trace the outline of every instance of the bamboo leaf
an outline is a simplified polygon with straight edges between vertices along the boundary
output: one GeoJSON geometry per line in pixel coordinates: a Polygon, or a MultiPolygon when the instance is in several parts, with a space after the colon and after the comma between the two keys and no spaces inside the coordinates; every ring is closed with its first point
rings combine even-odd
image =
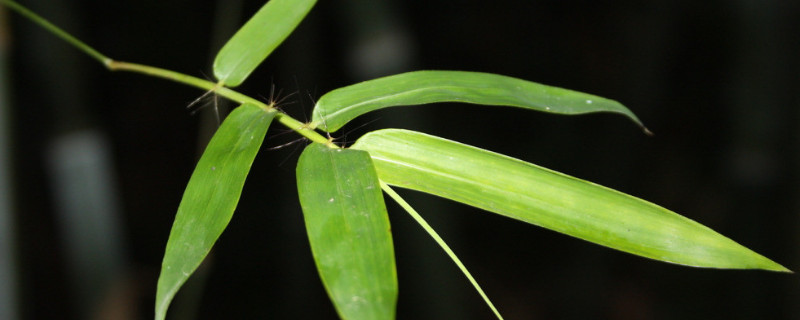
{"type": "Polygon", "coordinates": [[[275,115],[275,111],[266,111],[252,104],[245,104],[232,111],[211,139],[196,167],[185,190],[168,239],[157,288],[156,305],[156,319],[164,319],[170,302],[179,289],[200,264],[228,224],[238,203],[247,174],[262,143],[268,127],[275,115]]]}
{"type": "Polygon", "coordinates": [[[301,155],[297,167],[297,179],[299,198],[303,211],[311,249],[322,281],[341,319],[394,319],[398,291],[393,248],[389,222],[378,179],[369,155],[362,151],[330,148],[322,144],[315,143],[308,146],[301,155]]]}
{"type": "Polygon", "coordinates": [[[242,83],[250,74],[279,44],[283,42],[298,25],[314,5],[317,0],[270,0],[240,29],[233,36],[218,53],[213,63],[214,74],[220,83],[229,87],[235,87],[242,83]]]}
{"type": "Polygon", "coordinates": [[[433,194],[629,253],[667,262],[700,267],[790,271],[782,266],[750,250],[698,223],[654,204],[604,187],[492,152],[417,132],[402,130],[379,130],[368,134],[359,139],[352,148],[368,151],[372,158],[380,179],[388,184],[433,194]]]}
{"type": "Polygon", "coordinates": [[[453,71],[416,71],[370,80],[331,91],[319,98],[312,115],[312,123],[325,131],[334,132],[353,119],[367,112],[393,106],[426,104],[438,102],[460,102],[485,105],[493,105],[517,107],[545,112],[561,114],[580,114],[594,112],[610,112],[622,114],[628,117],[649,134],[637,117],[629,110],[618,102],[597,96],[545,85],[501,75],[475,72],[453,71]]]}

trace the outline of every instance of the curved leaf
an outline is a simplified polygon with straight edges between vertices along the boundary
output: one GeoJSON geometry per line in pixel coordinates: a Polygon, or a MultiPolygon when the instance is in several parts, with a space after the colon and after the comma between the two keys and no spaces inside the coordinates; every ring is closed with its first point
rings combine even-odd
{"type": "Polygon", "coordinates": [[[636,116],[621,104],[615,101],[592,95],[495,74],[459,71],[416,71],[370,80],[331,91],[319,98],[312,115],[312,124],[328,132],[335,132],[351,120],[367,112],[393,106],[425,104],[439,102],[460,102],[485,105],[509,106],[560,114],[580,114],[594,112],[613,112],[627,116],[644,130],[648,132],[636,116]]]}
{"type": "Polygon", "coordinates": [[[341,319],[394,319],[398,289],[390,225],[377,176],[369,155],[362,151],[330,148],[322,144],[315,143],[308,146],[298,159],[297,174],[298,191],[312,252],[322,281],[341,319]]]}
{"type": "Polygon", "coordinates": [[[352,148],[368,151],[373,159],[379,178],[388,184],[430,193],[553,230],[615,249],[658,260],[691,266],[719,268],[762,269],[777,271],[789,271],[780,265],[750,250],[698,223],[654,204],[604,187],[492,152],[417,132],[402,130],[379,130],[368,134],[359,139],[352,148]]]}
{"type": "Polygon", "coordinates": [[[167,244],[158,283],[156,301],[156,319],[164,319],[170,302],[179,289],[200,264],[229,222],[239,200],[246,176],[262,143],[268,127],[275,115],[275,111],[266,111],[252,104],[244,104],[229,114],[212,138],[199,161],[187,185],[172,227],[167,244]]]}
{"type": "Polygon", "coordinates": [[[242,83],[249,75],[299,24],[314,5],[317,0],[270,0],[240,29],[233,36],[218,53],[213,63],[213,71],[216,78],[225,86],[234,87],[242,83]]]}

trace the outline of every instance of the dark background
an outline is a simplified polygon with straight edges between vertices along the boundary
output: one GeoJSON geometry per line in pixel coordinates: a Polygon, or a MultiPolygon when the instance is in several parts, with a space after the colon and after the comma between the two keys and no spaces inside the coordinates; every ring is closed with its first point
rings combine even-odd
{"type": "MultiPolygon", "coordinates": [[[[624,117],[607,114],[567,117],[506,108],[443,104],[387,110],[368,114],[334,135],[342,143],[352,142],[365,131],[386,127],[414,129],[500,152],[647,199],[706,225],[793,270],[800,270],[798,243],[800,179],[800,2],[785,0],[753,1],[349,1],[320,1],[297,30],[238,90],[254,96],[269,96],[271,84],[292,95],[282,109],[300,120],[306,120],[315,99],[331,89],[379,76],[420,69],[449,69],[492,72],[609,97],[625,104],[656,134],[649,138],[624,117]]],[[[12,100],[5,109],[10,145],[3,153],[9,158],[12,181],[12,254],[4,258],[17,268],[10,283],[17,300],[6,310],[22,319],[148,319],[151,315],[160,261],[174,214],[203,142],[215,125],[210,106],[193,113],[185,107],[203,92],[185,86],[136,74],[112,72],[21,17],[8,12],[2,17],[7,74],[2,81],[12,100]],[[87,134],[109,169],[102,176],[105,207],[106,220],[71,221],[63,203],[64,184],[54,182],[58,166],[81,149],[67,147],[66,155],[53,146],[76,134],[87,134]],[[71,255],[71,234],[86,234],[77,226],[94,225],[101,235],[84,247],[106,245],[83,263],[71,255]]],[[[449,242],[507,319],[800,319],[800,282],[795,274],[689,268],[636,257],[437,198],[404,191],[410,201],[449,242]]],[[[248,178],[237,212],[209,259],[173,304],[172,315],[183,319],[331,319],[336,317],[317,276],[306,240],[294,182],[294,166],[303,142],[269,151],[297,138],[274,124],[248,178]]],[[[162,67],[208,78],[214,53],[245,19],[259,8],[264,1],[69,1],[21,1],[111,58],[162,67]]],[[[390,204],[400,288],[398,319],[492,319],[492,314],[451,261],[403,211],[390,204]]]]}

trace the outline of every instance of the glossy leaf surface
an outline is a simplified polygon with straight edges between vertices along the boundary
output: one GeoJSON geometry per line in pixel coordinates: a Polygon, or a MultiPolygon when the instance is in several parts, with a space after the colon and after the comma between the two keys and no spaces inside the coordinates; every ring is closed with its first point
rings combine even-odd
{"type": "Polygon", "coordinates": [[[254,105],[244,104],[231,112],[218,129],[208,144],[191,177],[185,190],[169,236],[158,282],[156,302],[156,319],[164,319],[168,306],[178,290],[200,264],[228,224],[238,203],[245,180],[270,124],[275,115],[275,111],[266,111],[254,105]]]}
{"type": "Polygon", "coordinates": [[[341,149],[332,149],[322,144],[315,143],[308,146],[299,158],[297,169],[298,192],[313,255],[322,281],[341,319],[394,319],[398,290],[390,225],[378,179],[369,155],[364,151],[341,149]]]}
{"type": "Polygon", "coordinates": [[[333,132],[339,129],[351,120],[367,112],[394,106],[427,104],[438,102],[460,102],[485,105],[509,106],[560,114],[579,114],[595,112],[612,112],[622,114],[628,117],[645,130],[638,118],[629,110],[618,102],[597,96],[545,85],[511,77],[487,73],[456,71],[415,71],[371,80],[334,90],[327,93],[318,100],[312,115],[312,123],[324,131],[333,132]]]}
{"type": "Polygon", "coordinates": [[[700,224],[649,202],[588,182],[509,157],[444,139],[416,132],[392,129],[372,132],[359,139],[351,148],[368,151],[372,157],[380,179],[389,184],[433,194],[619,250],[662,261],[692,266],[718,268],[754,268],[778,271],[789,271],[783,267],[700,224]]]}
{"type": "Polygon", "coordinates": [[[218,53],[213,63],[213,71],[216,78],[226,86],[231,87],[237,86],[243,82],[257,66],[263,62],[270,53],[281,44],[299,24],[314,5],[317,0],[270,0],[241,28],[229,40],[218,53]]]}

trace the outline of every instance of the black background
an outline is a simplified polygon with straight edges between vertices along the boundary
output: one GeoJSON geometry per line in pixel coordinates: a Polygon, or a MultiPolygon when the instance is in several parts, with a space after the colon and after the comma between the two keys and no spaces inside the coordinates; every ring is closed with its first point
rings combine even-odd
{"type": "MultiPolygon", "coordinates": [[[[708,226],[794,270],[800,269],[798,243],[800,179],[800,129],[799,2],[793,1],[377,1],[319,2],[295,33],[238,90],[254,96],[268,96],[271,84],[292,95],[283,110],[305,121],[315,98],[330,90],[366,79],[348,60],[357,41],[388,25],[406,36],[399,66],[384,74],[423,69],[448,69],[492,72],[609,97],[625,104],[656,134],[649,138],[622,116],[604,114],[569,117],[505,108],[444,104],[386,110],[361,117],[333,136],[345,143],[370,130],[391,126],[413,129],[493,150],[647,199],[708,226]]],[[[121,207],[126,269],[119,282],[129,297],[112,313],[116,319],[150,318],[160,261],[174,214],[199,152],[209,108],[193,113],[184,108],[203,92],[171,82],[127,73],[113,73],[16,14],[8,14],[11,36],[12,146],[21,316],[26,319],[77,319],[86,317],[75,297],[69,278],[43,149],[56,136],[91,127],[109,139],[121,207]]],[[[724,271],[683,267],[639,258],[437,198],[403,192],[453,247],[507,319],[800,319],[800,283],[796,275],[756,271],[724,271]]],[[[275,150],[262,149],[255,162],[232,222],[215,247],[196,303],[176,301],[172,308],[196,311],[186,317],[203,319],[336,318],[317,276],[306,240],[294,184],[294,165],[303,142],[275,150]]],[[[235,7],[234,1],[75,1],[22,2],[110,57],[210,78],[213,55],[233,29],[215,29],[217,6],[235,7]]],[[[398,207],[390,205],[400,284],[398,319],[492,319],[492,314],[459,271],[427,235],[398,207]]],[[[275,147],[296,139],[274,124],[263,146],[275,147]]],[[[244,1],[237,19],[226,23],[237,25],[264,2],[244,1]]]]}

